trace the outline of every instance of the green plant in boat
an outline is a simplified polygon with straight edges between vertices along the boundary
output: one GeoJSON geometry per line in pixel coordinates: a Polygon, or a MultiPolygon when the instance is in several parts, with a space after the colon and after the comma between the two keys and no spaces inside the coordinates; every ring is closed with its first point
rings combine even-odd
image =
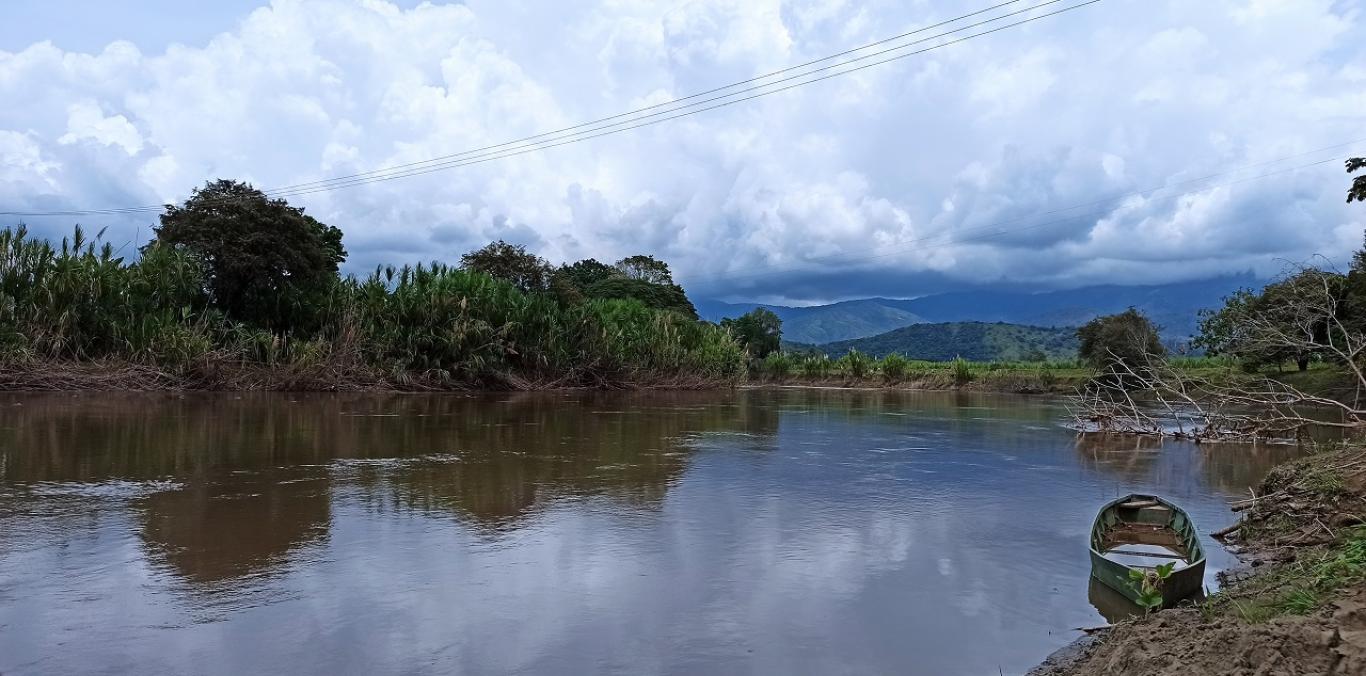
{"type": "Polygon", "coordinates": [[[1175,566],[1175,561],[1160,565],[1151,570],[1145,571],[1133,569],[1129,570],[1129,584],[1138,594],[1137,603],[1147,612],[1151,612],[1162,607],[1164,600],[1162,593],[1162,588],[1166,579],[1170,576],[1175,566]]]}

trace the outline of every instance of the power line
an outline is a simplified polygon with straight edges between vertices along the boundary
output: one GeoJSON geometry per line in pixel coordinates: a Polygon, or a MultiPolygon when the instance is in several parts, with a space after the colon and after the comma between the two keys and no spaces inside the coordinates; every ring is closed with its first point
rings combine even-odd
{"type": "Polygon", "coordinates": [[[265,191],[271,192],[312,186],[427,164],[483,152],[563,133],[676,104],[770,78],[782,74],[834,59],[898,40],[1024,1],[1020,0],[1011,0],[990,7],[897,35],[843,51],[839,53],[787,67],[740,81],[617,114],[534,135],[438,157],[396,165],[359,173],[278,187],[265,191]]]}
{"type": "MultiPolygon", "coordinates": [[[[406,164],[410,169],[383,169],[296,186],[313,186],[266,193],[272,198],[303,195],[424,174],[506,158],[618,133],[716,109],[874,67],[1084,7],[1102,1],[1091,0],[911,52],[861,65],[741,98],[734,97],[787,81],[809,77],[817,73],[843,67],[867,59],[1023,13],[1031,12],[1063,0],[1049,0],[1043,3],[926,38],[898,47],[888,49],[772,82],[747,88],[722,96],[559,137],[567,140],[548,138],[564,131],[547,132],[526,138],[544,140],[526,144],[522,138],[485,148],[506,148],[500,151],[468,157],[481,150],[473,150],[446,157],[463,159],[435,159],[406,164]],[[696,107],[717,101],[712,106],[696,107]]],[[[695,98],[861,50],[1012,4],[1007,2],[922,29],[834,55],[723,87],[716,88],[676,100],[680,101],[695,98]]],[[[148,205],[140,207],[101,209],[78,209],[38,212],[2,211],[1,216],[34,216],[120,215],[162,210],[165,205],[148,205]]],[[[594,126],[603,121],[623,117],[674,103],[670,102],[566,128],[571,129],[594,126]]]]}
{"type": "MultiPolygon", "coordinates": [[[[336,189],[409,177],[511,157],[615,134],[721,108],[815,83],[924,53],[1101,2],[1103,0],[1089,0],[1083,3],[963,37],[933,46],[777,88],[738,98],[733,97],[786,81],[808,77],[815,73],[850,64],[864,59],[904,48],[900,47],[886,50],[800,75],[745,89],[726,95],[705,100],[675,109],[650,114],[560,137],[567,140],[548,139],[492,153],[443,162],[430,166],[348,181],[307,189],[276,192],[274,196],[296,196],[330,191],[336,189]],[[698,107],[717,101],[721,101],[710,106],[698,107]]],[[[998,17],[908,44],[908,46],[943,37],[956,32],[990,23],[1005,17],[998,17]]],[[[1004,16],[1015,15],[1063,0],[1050,0],[1040,5],[1004,16]]]]}

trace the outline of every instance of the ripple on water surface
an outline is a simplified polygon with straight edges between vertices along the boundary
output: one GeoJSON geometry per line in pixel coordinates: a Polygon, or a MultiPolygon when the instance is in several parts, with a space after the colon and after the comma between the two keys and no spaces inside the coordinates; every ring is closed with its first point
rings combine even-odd
{"type": "MultiPolygon", "coordinates": [[[[1096,507],[1128,492],[1152,492],[1174,499],[1208,533],[1233,520],[1226,504],[1296,450],[1083,440],[1058,425],[1065,413],[1057,401],[971,394],[786,389],[721,392],[455,395],[0,395],[7,419],[0,429],[0,673],[623,673],[878,673],[943,674],[1019,673],[1071,638],[1074,627],[1098,624],[1107,601],[1089,585],[1086,539],[1096,507]]],[[[1231,561],[1217,544],[1207,540],[1210,575],[1231,561]]]]}

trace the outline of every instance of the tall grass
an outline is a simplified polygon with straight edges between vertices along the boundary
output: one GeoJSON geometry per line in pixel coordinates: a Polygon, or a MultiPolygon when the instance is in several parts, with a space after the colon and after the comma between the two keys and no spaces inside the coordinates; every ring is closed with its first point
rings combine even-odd
{"type": "Polygon", "coordinates": [[[382,267],[364,279],[338,279],[320,311],[321,329],[311,335],[284,335],[229,321],[209,305],[202,269],[191,256],[155,246],[131,263],[116,255],[112,248],[78,230],[59,247],[33,237],[22,227],[0,231],[0,365],[111,360],[182,370],[206,367],[206,363],[293,368],[343,367],[366,370],[398,384],[523,384],[608,385],[670,380],[716,381],[738,379],[745,365],[745,351],[726,330],[670,312],[653,310],[634,300],[593,300],[577,304],[562,303],[548,294],[524,293],[506,282],[437,263],[400,268],[382,267]]]}
{"type": "Polygon", "coordinates": [[[839,359],[836,366],[851,378],[862,379],[869,375],[875,364],[873,359],[855,349],[851,350],[839,359]]]}
{"type": "Polygon", "coordinates": [[[792,357],[780,351],[775,351],[766,356],[761,365],[761,372],[769,376],[780,379],[788,376],[792,369],[793,363],[792,357]]]}
{"type": "Polygon", "coordinates": [[[906,375],[909,365],[908,360],[899,354],[894,353],[888,355],[881,360],[879,368],[886,379],[890,381],[896,381],[901,379],[906,375]]]}
{"type": "Polygon", "coordinates": [[[0,357],[13,362],[38,358],[83,360],[119,356],[137,360],[183,362],[209,350],[212,313],[206,312],[200,267],[184,255],[154,247],[138,262],[126,265],[109,244],[90,238],[79,228],[57,248],[44,240],[31,238],[24,227],[0,230],[0,357]]]}

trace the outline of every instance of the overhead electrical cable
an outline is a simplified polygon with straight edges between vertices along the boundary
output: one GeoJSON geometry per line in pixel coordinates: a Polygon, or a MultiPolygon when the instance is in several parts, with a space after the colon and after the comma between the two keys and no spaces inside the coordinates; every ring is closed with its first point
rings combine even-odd
{"type": "MultiPolygon", "coordinates": [[[[759,85],[743,88],[732,93],[645,115],[635,114],[665,107],[823,62],[1011,5],[1021,0],[997,5],[891,38],[722,87],[716,88],[671,101],[553,131],[451,155],[366,172],[263,191],[271,198],[298,196],[414,176],[492,161],[584,141],[664,122],[758,98],[844,75],[966,41],[1098,3],[1103,0],[1090,0],[910,52],[840,70],[852,64],[966,30],[1030,12],[1064,0],[1052,0],[902,45],[759,85]],[[803,80],[780,88],[758,91],[791,80],[803,80]],[[605,125],[599,123],[624,117],[629,118],[605,125]],[[575,129],[582,130],[569,134],[562,133],[575,129]],[[826,73],[808,80],[817,73],[826,73]]],[[[98,209],[73,209],[53,211],[0,211],[0,215],[24,217],[134,214],[161,211],[166,205],[148,205],[137,207],[98,209]]]]}
{"type": "MultiPolygon", "coordinates": [[[[795,76],[694,103],[676,109],[657,112],[564,136],[513,147],[491,153],[442,162],[429,166],[335,183],[308,189],[278,191],[269,194],[273,197],[303,195],[415,176],[502,159],[562,146],[649,126],[775,94],[910,57],[1097,3],[1103,0],[1088,0],[1079,4],[921,49],[764,91],[759,90],[779,83],[807,77],[812,74],[843,66],[866,58],[901,49],[888,50],[795,76]],[[742,94],[750,94],[739,98],[733,98],[742,94]]],[[[994,19],[917,41],[918,43],[943,37],[957,31],[979,26],[994,19]]],[[[1053,4],[1064,0],[1048,0],[1043,4],[1053,4]]]]}
{"type": "Polygon", "coordinates": [[[787,67],[744,80],[613,115],[534,135],[438,157],[380,168],[374,170],[274,188],[265,192],[315,186],[410,167],[428,164],[500,148],[579,129],[673,105],[748,84],[755,83],[782,74],[885,44],[1021,2],[1026,0],[1010,0],[987,8],[850,49],[828,56],[787,67]]]}

